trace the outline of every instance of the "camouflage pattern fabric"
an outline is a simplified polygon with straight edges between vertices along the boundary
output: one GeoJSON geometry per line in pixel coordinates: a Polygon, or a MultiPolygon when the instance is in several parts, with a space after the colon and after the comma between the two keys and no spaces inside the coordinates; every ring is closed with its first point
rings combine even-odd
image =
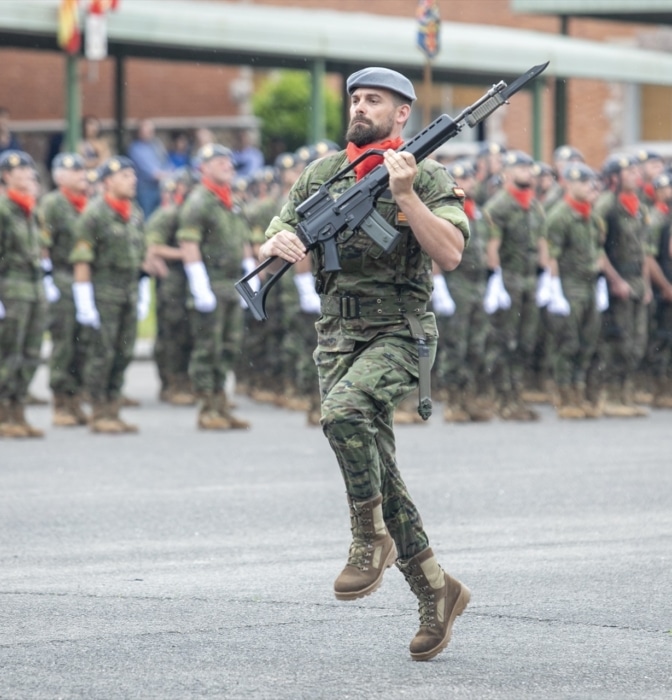
{"type": "Polygon", "coordinates": [[[5,318],[0,321],[0,400],[12,399],[21,402],[25,399],[30,383],[39,364],[40,351],[46,318],[46,302],[43,288],[38,233],[33,219],[26,216],[16,204],[3,196],[0,200],[0,298],[5,308],[5,318]]]}
{"type": "MultiPolygon", "coordinates": [[[[410,558],[427,547],[427,538],[419,515],[401,478],[396,462],[392,415],[399,402],[418,385],[418,350],[402,311],[411,311],[416,314],[427,336],[432,361],[435,355],[437,333],[434,315],[424,311],[432,290],[431,259],[421,248],[390,195],[385,193],[376,204],[378,212],[402,233],[399,245],[388,255],[360,231],[344,231],[337,239],[342,271],[326,273],[323,268],[323,252],[316,248],[314,255],[318,292],[323,295],[323,312],[317,323],[317,346],[314,357],[318,370],[322,403],[322,426],[343,474],[347,493],[356,502],[382,494],[384,519],[402,558],[410,558]],[[359,317],[347,318],[324,311],[335,307],[332,301],[355,294],[361,301],[363,312],[359,317]]],[[[421,162],[414,189],[433,213],[457,225],[468,240],[469,229],[460,198],[454,192],[454,183],[445,170],[433,160],[421,162]]],[[[346,164],[346,154],[342,152],[315,162],[301,175],[279,217],[274,218],[265,234],[268,238],[283,228],[293,230],[298,222],[295,207],[346,164]]],[[[329,186],[331,194],[336,197],[355,183],[355,174],[349,173],[329,186]]]]}

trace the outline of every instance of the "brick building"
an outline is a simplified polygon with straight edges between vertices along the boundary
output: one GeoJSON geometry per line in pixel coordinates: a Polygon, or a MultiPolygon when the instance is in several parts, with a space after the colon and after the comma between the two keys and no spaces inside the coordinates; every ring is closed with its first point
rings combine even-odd
{"type": "MultiPolygon", "coordinates": [[[[214,128],[223,141],[230,139],[230,128],[250,123],[249,94],[268,71],[251,68],[131,58],[125,67],[128,128],[141,118],[153,117],[163,129],[206,125],[214,128]]],[[[609,150],[641,141],[672,141],[671,88],[647,86],[641,88],[592,80],[571,79],[568,84],[568,141],[582,150],[592,164],[599,165],[609,150]]],[[[65,107],[65,59],[56,52],[0,48],[0,105],[8,107],[25,146],[39,158],[45,155],[47,134],[62,130],[65,107]]],[[[439,0],[442,20],[532,30],[558,35],[561,23],[557,17],[513,14],[508,0],[439,0]]],[[[573,18],[567,24],[571,37],[666,49],[671,42],[668,31],[657,27],[573,18]]],[[[331,10],[368,14],[352,16],[355,22],[376,14],[410,17],[415,12],[415,0],[280,0],[241,0],[241,4],[331,10]]],[[[114,67],[111,59],[97,63],[81,62],[82,114],[95,114],[109,127],[114,117],[114,67]]],[[[530,150],[530,96],[521,94],[488,128],[488,136],[505,142],[508,146],[530,150]]],[[[434,88],[433,110],[453,112],[482,94],[482,87],[443,85],[434,88]]],[[[553,107],[553,80],[549,82],[543,98],[543,155],[548,160],[554,147],[551,114],[553,107]]],[[[170,1],[164,3],[168,13],[170,1]]]]}

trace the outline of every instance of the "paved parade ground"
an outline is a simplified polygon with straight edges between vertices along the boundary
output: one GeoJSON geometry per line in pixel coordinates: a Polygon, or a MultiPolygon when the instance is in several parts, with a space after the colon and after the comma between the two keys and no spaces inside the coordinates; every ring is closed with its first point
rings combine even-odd
{"type": "MultiPolygon", "coordinates": [[[[331,585],[344,563],[349,541],[347,505],[337,465],[320,430],[305,427],[303,415],[239,399],[239,415],[253,421],[252,431],[208,435],[195,431],[196,410],[158,404],[154,365],[136,361],[129,370],[126,394],[142,400],[142,408],[124,410],[124,418],[141,426],[138,436],[96,436],[83,429],[51,429],[49,407],[29,408],[29,420],[48,431],[45,440],[0,442],[0,696],[1,700],[156,698],[323,699],[654,698],[672,698],[672,411],[656,411],[647,419],[563,423],[545,406],[538,424],[445,425],[438,414],[425,425],[397,428],[400,468],[419,508],[440,563],[472,589],[472,602],[455,625],[452,644],[432,662],[412,662],[407,647],[418,625],[416,603],[396,567],[388,571],[380,591],[357,602],[338,602],[331,585]]],[[[41,367],[32,389],[46,398],[46,371],[41,367]]]]}

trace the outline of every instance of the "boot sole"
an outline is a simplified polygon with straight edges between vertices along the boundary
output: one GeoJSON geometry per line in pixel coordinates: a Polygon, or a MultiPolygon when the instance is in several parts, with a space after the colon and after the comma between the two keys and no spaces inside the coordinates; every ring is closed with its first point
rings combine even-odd
{"type": "Polygon", "coordinates": [[[443,651],[450,641],[452,634],[452,629],[456,618],[461,615],[466,608],[470,600],[471,596],[470,590],[465,586],[462,583],[460,593],[451,613],[445,635],[439,644],[433,648],[427,651],[419,653],[411,653],[412,660],[417,661],[427,661],[433,658],[443,651]]]}
{"type": "Polygon", "coordinates": [[[379,577],[366,588],[350,592],[335,592],[336,599],[342,601],[349,601],[359,599],[367,596],[376,591],[381,585],[385,571],[393,565],[396,560],[396,547],[393,546],[384,564],[379,577]]]}

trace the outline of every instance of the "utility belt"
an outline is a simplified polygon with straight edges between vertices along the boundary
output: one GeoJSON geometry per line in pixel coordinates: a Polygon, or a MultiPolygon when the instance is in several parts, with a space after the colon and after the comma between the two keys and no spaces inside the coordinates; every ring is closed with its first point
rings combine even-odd
{"type": "Polygon", "coordinates": [[[426,335],[418,316],[426,312],[426,303],[410,297],[364,297],[353,295],[321,295],[321,314],[327,316],[336,316],[347,320],[388,317],[404,318],[418,347],[418,361],[419,395],[418,412],[422,419],[426,420],[431,416],[432,410],[430,372],[430,353],[426,335]]]}
{"type": "Polygon", "coordinates": [[[0,276],[7,280],[17,280],[27,282],[36,282],[41,280],[43,276],[43,271],[39,268],[33,268],[24,270],[12,269],[4,270],[0,271],[0,276]]]}

